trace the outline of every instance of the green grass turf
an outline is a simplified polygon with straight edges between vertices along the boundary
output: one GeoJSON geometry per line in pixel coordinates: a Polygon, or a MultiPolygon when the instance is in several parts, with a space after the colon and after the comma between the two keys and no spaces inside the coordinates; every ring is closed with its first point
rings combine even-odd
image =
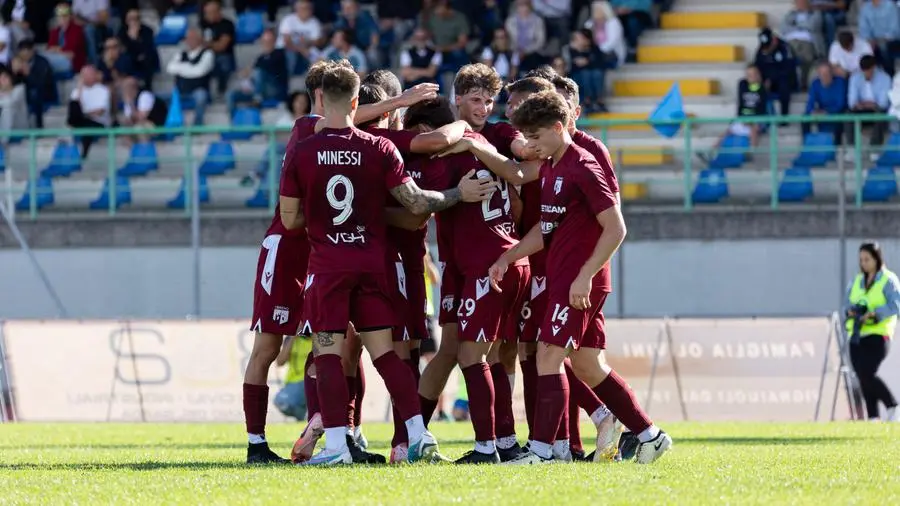
{"type": "MultiPolygon", "coordinates": [[[[729,504],[900,505],[900,424],[841,423],[827,424],[719,424],[673,423],[665,426],[676,442],[672,451],[654,465],[584,463],[533,467],[426,465],[312,469],[289,466],[249,468],[243,464],[245,448],[242,426],[235,424],[34,424],[0,425],[0,504],[313,504],[327,506],[342,504],[486,504],[490,505],[569,504],[729,504]]],[[[471,430],[469,424],[432,424],[446,456],[457,457],[470,447],[471,430]]],[[[300,425],[274,425],[269,428],[270,445],[286,456],[300,425]]],[[[372,423],[364,428],[373,449],[387,454],[392,426],[372,423]]],[[[585,426],[583,436],[592,437],[594,428],[585,426]]]]}

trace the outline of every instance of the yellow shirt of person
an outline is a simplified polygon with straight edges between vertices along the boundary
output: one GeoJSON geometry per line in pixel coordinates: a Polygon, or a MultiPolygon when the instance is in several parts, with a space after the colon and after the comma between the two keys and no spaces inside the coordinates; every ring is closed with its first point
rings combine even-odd
{"type": "MultiPolygon", "coordinates": [[[[900,311],[900,284],[896,275],[886,268],[882,268],[876,275],[871,286],[866,289],[864,274],[857,274],[849,288],[847,294],[846,302],[848,310],[858,305],[865,305],[868,311],[876,315],[877,319],[872,319],[865,321],[859,331],[859,337],[874,336],[882,336],[892,339],[900,311]]],[[[847,319],[846,328],[849,336],[853,331],[854,323],[852,319],[847,319]]]]}
{"type": "Polygon", "coordinates": [[[312,343],[310,338],[302,336],[297,336],[293,339],[287,371],[284,382],[287,384],[292,383],[302,382],[304,378],[304,373],[306,360],[312,348],[312,343]]]}

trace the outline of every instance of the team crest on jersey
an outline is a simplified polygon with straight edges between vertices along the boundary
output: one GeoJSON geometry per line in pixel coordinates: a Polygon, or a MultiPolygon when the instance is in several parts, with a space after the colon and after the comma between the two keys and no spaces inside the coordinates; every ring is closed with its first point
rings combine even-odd
{"type": "Polygon", "coordinates": [[[487,295],[490,290],[490,279],[486,277],[484,278],[476,279],[476,300],[480,300],[482,298],[487,295]]]}
{"type": "Polygon", "coordinates": [[[557,177],[554,184],[554,194],[558,195],[561,191],[563,182],[563,178],[561,177],[557,177]]]}
{"type": "Polygon", "coordinates": [[[272,319],[280,325],[284,325],[289,319],[290,312],[289,308],[282,306],[275,306],[272,319]]]}
{"type": "Polygon", "coordinates": [[[454,307],[455,303],[455,299],[453,295],[446,295],[442,298],[441,307],[446,311],[452,311],[454,307]]]}

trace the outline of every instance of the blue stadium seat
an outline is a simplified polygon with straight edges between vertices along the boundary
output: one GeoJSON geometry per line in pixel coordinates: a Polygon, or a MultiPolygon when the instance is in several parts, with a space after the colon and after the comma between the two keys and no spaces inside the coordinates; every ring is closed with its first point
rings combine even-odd
{"type": "Polygon", "coordinates": [[[831,133],[824,132],[820,133],[809,133],[805,135],[802,150],[792,163],[794,167],[802,166],[807,167],[820,167],[835,159],[834,135],[831,133]]]}
{"type": "Polygon", "coordinates": [[[235,160],[233,148],[229,142],[223,141],[218,141],[211,144],[203,161],[199,169],[201,175],[220,175],[224,174],[229,170],[235,168],[235,160]]]}
{"type": "Polygon", "coordinates": [[[728,135],[724,138],[716,157],[710,163],[710,168],[717,168],[721,169],[741,167],[746,160],[746,154],[750,147],[750,140],[748,136],[728,135]]]}
{"type": "MultiPolygon", "coordinates": [[[[256,192],[253,197],[249,198],[246,202],[246,206],[252,208],[268,208],[269,204],[269,160],[267,151],[259,162],[254,172],[260,177],[256,192]]],[[[276,156],[279,160],[286,150],[286,146],[280,143],[276,148],[276,156]]],[[[276,181],[276,194],[278,190],[278,181],[276,181]]],[[[280,172],[276,170],[276,176],[280,176],[280,172]]]]}
{"type": "Polygon", "coordinates": [[[236,26],[236,37],[235,39],[237,44],[252,44],[262,35],[264,28],[264,21],[262,12],[248,11],[238,15],[236,26]]]}
{"type": "Polygon", "coordinates": [[[862,190],[862,197],[864,201],[871,202],[884,202],[889,200],[898,193],[898,187],[895,172],[893,167],[873,167],[868,172],[862,190]]]}
{"type": "Polygon", "coordinates": [[[877,165],[881,167],[889,167],[900,166],[900,133],[892,133],[884,146],[884,150],[877,162],[877,165]]]}
{"type": "Polygon", "coordinates": [[[158,46],[172,45],[176,45],[185,37],[188,26],[188,20],[187,16],[178,14],[168,14],[162,20],[157,34],[155,39],[158,46]]]}
{"type": "Polygon", "coordinates": [[[55,148],[49,165],[40,172],[40,176],[49,178],[56,177],[67,177],[73,173],[81,170],[81,155],[78,147],[75,143],[59,142],[55,148]]]}
{"type": "MultiPolygon", "coordinates": [[[[35,187],[36,197],[36,208],[39,209],[54,203],[54,197],[52,185],[52,179],[47,177],[39,177],[36,181],[35,187]]],[[[22,211],[26,211],[30,210],[31,198],[31,182],[26,187],[25,192],[16,205],[16,209],[22,211]]]]}
{"type": "Polygon", "coordinates": [[[695,203],[717,203],[728,196],[728,186],[725,171],[719,168],[701,170],[697,184],[693,190],[692,198],[695,203]]]}
{"type": "Polygon", "coordinates": [[[279,99],[264,99],[261,104],[262,109],[270,109],[277,108],[286,101],[285,100],[279,99]]]}
{"type": "MultiPolygon", "coordinates": [[[[255,126],[257,127],[262,125],[262,119],[260,110],[255,108],[240,107],[236,109],[232,117],[232,126],[239,127],[248,127],[255,126]]],[[[221,138],[226,141],[233,140],[249,140],[256,134],[253,132],[227,131],[222,133],[221,138]]]]}
{"type": "Polygon", "coordinates": [[[779,201],[786,202],[801,202],[809,198],[813,195],[813,187],[811,171],[809,167],[793,167],[785,170],[784,175],[780,184],[778,194],[779,201]]]}
{"type": "MultiPolygon", "coordinates": [[[[174,198],[167,203],[167,208],[178,209],[185,209],[189,202],[186,195],[187,181],[183,178],[178,192],[174,198]]],[[[199,177],[199,189],[200,203],[208,203],[210,197],[208,184],[206,175],[200,174],[199,177]]]]}
{"type": "Polygon", "coordinates": [[[118,169],[117,175],[122,176],[141,176],[145,175],[151,171],[158,169],[158,157],[156,147],[151,141],[146,143],[137,143],[132,146],[129,159],[124,166],[118,169]]]}
{"type": "MultiPolygon", "coordinates": [[[[119,175],[115,179],[116,209],[122,205],[131,203],[131,191],[128,177],[119,175]]],[[[110,205],[110,180],[106,178],[98,198],[90,203],[89,208],[93,210],[108,210],[110,205]]]]}
{"type": "Polygon", "coordinates": [[[5,162],[6,164],[5,157],[5,151],[2,145],[0,145],[0,173],[4,172],[5,168],[5,162]]]}

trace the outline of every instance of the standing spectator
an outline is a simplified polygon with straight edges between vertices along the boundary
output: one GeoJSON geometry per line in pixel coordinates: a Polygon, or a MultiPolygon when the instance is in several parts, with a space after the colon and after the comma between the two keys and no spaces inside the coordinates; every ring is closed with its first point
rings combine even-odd
{"type": "Polygon", "coordinates": [[[427,83],[436,83],[437,72],[442,63],[442,56],[432,46],[429,33],[424,28],[417,28],[414,32],[412,38],[412,46],[400,53],[401,76],[406,87],[411,87],[418,84],[427,83]]]}
{"type": "Polygon", "coordinates": [[[811,0],[812,9],[822,13],[823,19],[823,34],[825,47],[828,47],[835,41],[838,27],[845,25],[847,20],[846,13],[848,3],[843,0],[811,0]]]}
{"type": "Polygon", "coordinates": [[[277,48],[284,49],[289,72],[296,75],[304,74],[315,57],[315,53],[323,38],[322,26],[319,20],[313,16],[314,11],[312,2],[308,0],[298,0],[294,5],[294,12],[284,17],[279,25],[278,32],[277,48]]]}
{"type": "Polygon", "coordinates": [[[587,113],[608,112],[603,102],[605,81],[603,56],[599,48],[593,43],[591,31],[586,28],[573,32],[568,49],[570,76],[579,86],[579,101],[587,113]]]}
{"type": "Polygon", "coordinates": [[[47,49],[44,55],[48,60],[56,73],[80,72],[87,59],[87,45],[83,28],[73,21],[69,5],[61,3],[54,9],[58,25],[51,30],[47,49]]]}
{"type": "Polygon", "coordinates": [[[208,0],[203,6],[203,12],[201,27],[208,48],[212,49],[215,55],[215,63],[213,76],[217,82],[217,90],[220,95],[224,95],[227,89],[229,80],[236,68],[236,59],[234,51],[236,29],[232,21],[223,17],[221,10],[221,0],[208,0]]]}
{"type": "Polygon", "coordinates": [[[87,57],[89,62],[96,64],[101,53],[100,49],[111,34],[108,26],[109,18],[109,0],[72,0],[72,11],[75,17],[76,21],[80,23],[84,29],[87,47],[87,57]]]}
{"type": "Polygon", "coordinates": [[[544,59],[540,52],[544,47],[546,42],[546,34],[544,22],[532,9],[531,0],[516,0],[515,7],[515,13],[508,17],[505,24],[506,30],[509,33],[512,45],[520,60],[519,73],[525,73],[544,63],[544,59]]]}
{"type": "Polygon", "coordinates": [[[234,0],[233,4],[236,12],[240,15],[247,10],[249,6],[261,6],[265,8],[269,24],[274,24],[276,21],[278,10],[284,3],[279,0],[234,0]]]}
{"type": "Polygon", "coordinates": [[[361,77],[368,71],[368,67],[365,54],[354,44],[353,33],[349,30],[344,29],[335,31],[331,39],[331,45],[324,50],[322,58],[335,61],[342,59],[348,60],[361,77]]]}
{"type": "Polygon", "coordinates": [[[636,50],[640,36],[644,30],[653,25],[652,14],[651,16],[652,0],[610,0],[610,4],[621,22],[623,26],[628,47],[628,52],[627,61],[636,62],[636,50]]]}
{"type": "Polygon", "coordinates": [[[379,45],[379,29],[378,25],[372,16],[368,11],[361,10],[356,0],[341,0],[341,12],[334,26],[336,30],[348,30],[352,32],[355,45],[364,51],[368,57],[371,64],[375,66],[380,66],[377,50],[379,45]]]}
{"type": "Polygon", "coordinates": [[[766,89],[763,83],[761,73],[755,65],[751,64],[745,69],[745,78],[739,81],[738,90],[738,96],[737,119],[730,124],[726,132],[722,134],[715,144],[711,153],[698,152],[697,155],[704,163],[708,163],[714,152],[718,150],[726,137],[730,135],[732,136],[749,137],[752,148],[758,147],[762,124],[758,123],[741,123],[740,118],[766,115],[768,99],[766,89]]]}
{"type": "Polygon", "coordinates": [[[828,60],[833,67],[835,75],[848,79],[852,73],[859,71],[859,63],[862,57],[866,55],[874,55],[872,47],[865,39],[857,38],[849,31],[843,31],[838,34],[837,40],[831,44],[829,51],[828,60]]]}
{"type": "Polygon", "coordinates": [[[825,51],[822,35],[822,13],[811,10],[809,0],[795,0],[795,9],[787,13],[783,20],[780,32],[791,48],[800,66],[800,88],[805,89],[809,82],[809,75],[813,64],[820,55],[824,55],[825,51]]]}
{"type": "Polygon", "coordinates": [[[442,74],[446,72],[456,72],[464,65],[470,62],[466,49],[470,30],[469,23],[461,13],[452,9],[448,0],[436,0],[432,11],[424,10],[422,14],[423,20],[422,25],[432,36],[435,47],[442,55],[442,65],[439,71],[442,74]]]}
{"type": "Polygon", "coordinates": [[[103,54],[97,65],[97,69],[101,74],[103,83],[112,86],[113,92],[124,78],[139,75],[130,56],[122,51],[118,39],[111,37],[104,42],[103,54]]]}
{"type": "Polygon", "coordinates": [[[572,0],[532,0],[532,4],[533,10],[546,22],[546,33],[547,39],[551,40],[555,39],[561,46],[565,44],[567,38],[570,32],[570,28],[572,15],[572,0]]]}
{"type": "MultiPolygon", "coordinates": [[[[100,81],[101,76],[95,67],[86,64],[82,69],[78,78],[76,86],[71,95],[68,110],[67,124],[74,129],[85,128],[93,128],[100,129],[107,128],[111,125],[112,119],[110,108],[111,104],[110,90],[100,81]]],[[[93,143],[98,139],[94,135],[80,135],[82,147],[82,157],[86,159],[93,143]]]]}
{"type": "Polygon", "coordinates": [[[480,60],[484,64],[494,68],[503,82],[514,80],[517,74],[520,61],[517,53],[512,49],[508,33],[503,27],[495,29],[491,44],[483,49],[480,60]]]}
{"type": "Polygon", "coordinates": [[[209,87],[215,64],[215,57],[213,50],[204,46],[202,35],[197,28],[192,28],[186,33],[184,50],[174,56],[167,66],[167,72],[176,77],[176,87],[181,95],[192,97],[195,105],[195,116],[194,125],[203,125],[205,109],[210,100],[209,87]]]}
{"type": "Polygon", "coordinates": [[[143,87],[149,90],[152,86],[153,75],[160,70],[160,61],[154,38],[153,30],[141,22],[139,9],[131,9],[125,15],[124,22],[119,31],[118,37],[124,48],[124,52],[128,54],[143,82],[143,87]]]}
{"type": "Polygon", "coordinates": [[[228,96],[229,111],[233,113],[238,102],[252,102],[259,106],[262,102],[271,100],[284,101],[287,95],[289,77],[284,50],[275,48],[276,34],[271,30],[266,30],[259,41],[261,52],[252,68],[244,69],[240,75],[243,79],[239,90],[232,91],[228,96]]]}
{"type": "Polygon", "coordinates": [[[875,55],[890,75],[894,74],[894,60],[900,53],[900,15],[897,5],[891,0],[869,0],[861,5],[859,13],[859,34],[861,38],[867,40],[875,51],[875,55]]]}
{"type": "Polygon", "coordinates": [[[591,3],[591,17],[584,26],[592,31],[594,42],[604,54],[605,68],[613,68],[626,63],[627,51],[622,23],[614,13],[608,1],[602,0],[591,3]]]}
{"type": "Polygon", "coordinates": [[[781,115],[789,114],[791,95],[795,88],[796,74],[796,61],[790,47],[775,35],[770,28],[763,28],[759,35],[760,46],[755,57],[755,64],[762,76],[767,91],[778,96],[781,108],[781,115]]]}
{"type": "Polygon", "coordinates": [[[43,119],[45,105],[56,103],[59,97],[52,67],[47,59],[37,53],[34,48],[34,43],[29,40],[24,40],[19,45],[17,57],[12,60],[12,68],[18,81],[25,83],[26,89],[27,102],[30,113],[35,115],[35,127],[41,130],[44,126],[43,119]]]}
{"type": "MultiPolygon", "coordinates": [[[[159,99],[150,90],[140,90],[138,79],[130,77],[123,80],[121,86],[121,99],[122,105],[120,123],[124,126],[152,129],[164,126],[168,113],[168,107],[164,100],[159,99]]],[[[139,135],[137,139],[141,142],[149,142],[149,135],[139,135]]]]}
{"type": "MultiPolygon", "coordinates": [[[[28,118],[27,103],[25,85],[21,84],[16,84],[11,70],[4,68],[0,70],[0,131],[5,133],[14,130],[22,131],[28,128],[28,118]]],[[[9,137],[5,136],[0,139],[0,143],[6,144],[9,140],[9,137]]]]}
{"type": "MultiPolygon", "coordinates": [[[[881,115],[886,113],[890,105],[889,96],[892,86],[892,80],[885,71],[878,67],[877,62],[874,56],[863,56],[860,62],[860,70],[852,74],[849,82],[848,105],[851,112],[858,114],[866,114],[881,115]]],[[[886,121],[872,121],[871,145],[880,146],[883,142],[887,126],[886,121]]],[[[855,141],[853,125],[846,125],[848,141],[853,146],[855,141]]],[[[877,154],[871,153],[873,160],[877,158],[877,154]]]]}
{"type": "MultiPolygon", "coordinates": [[[[847,99],[848,95],[847,80],[842,77],[833,75],[831,65],[827,62],[820,62],[817,66],[817,77],[811,84],[805,111],[805,115],[835,115],[845,113],[847,109],[847,99]]],[[[843,125],[839,123],[824,122],[811,124],[820,132],[833,132],[835,136],[835,144],[840,144],[842,137],[843,125]]],[[[808,133],[811,128],[810,123],[802,123],[802,129],[804,134],[808,133]]]]}

